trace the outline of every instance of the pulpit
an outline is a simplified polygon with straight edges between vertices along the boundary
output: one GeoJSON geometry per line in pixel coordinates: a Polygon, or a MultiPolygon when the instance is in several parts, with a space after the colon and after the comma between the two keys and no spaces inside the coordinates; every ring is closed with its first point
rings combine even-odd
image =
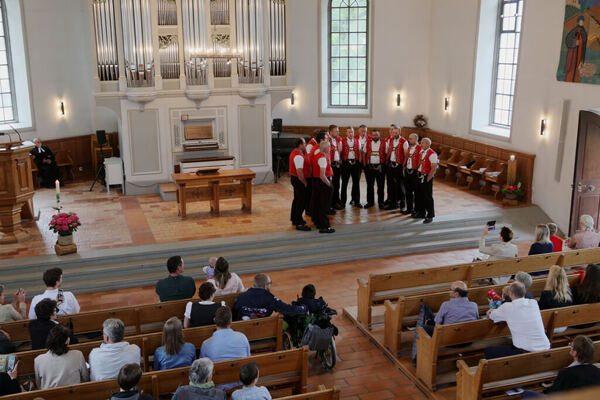
{"type": "Polygon", "coordinates": [[[33,199],[34,191],[32,171],[29,152],[35,144],[27,141],[23,142],[0,143],[0,243],[13,243],[23,241],[29,238],[29,234],[21,227],[21,218],[34,219],[33,206],[33,199]]]}

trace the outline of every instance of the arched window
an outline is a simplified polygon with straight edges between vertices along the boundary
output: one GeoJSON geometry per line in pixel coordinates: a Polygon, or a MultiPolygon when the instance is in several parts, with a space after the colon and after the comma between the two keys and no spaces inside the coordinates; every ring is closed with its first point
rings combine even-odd
{"type": "Polygon", "coordinates": [[[0,0],[0,123],[11,123],[17,120],[14,91],[13,70],[10,49],[10,42],[8,34],[6,7],[4,0],[0,0]]]}
{"type": "Polygon", "coordinates": [[[369,98],[368,78],[369,54],[368,41],[369,23],[368,0],[330,0],[328,10],[328,108],[355,109],[367,109],[369,98]]]}

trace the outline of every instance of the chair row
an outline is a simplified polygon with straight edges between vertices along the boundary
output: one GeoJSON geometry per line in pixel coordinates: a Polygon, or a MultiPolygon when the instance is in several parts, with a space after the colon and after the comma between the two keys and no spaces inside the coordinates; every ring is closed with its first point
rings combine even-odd
{"type": "MultiPolygon", "coordinates": [[[[59,316],[58,321],[72,327],[75,335],[81,335],[101,331],[103,321],[110,318],[117,318],[123,321],[128,335],[160,331],[165,321],[174,316],[183,317],[187,301],[197,301],[197,299],[187,299],[166,302],[132,306],[119,307],[96,311],[82,312],[74,314],[59,316]]],[[[9,333],[13,342],[30,342],[29,331],[29,320],[22,320],[0,324],[0,328],[9,333]]],[[[214,298],[214,302],[225,302],[229,307],[233,307],[238,295],[237,293],[214,298]]],[[[26,349],[27,345],[19,348],[26,349]]]]}
{"type": "MultiPolygon", "coordinates": [[[[308,375],[308,347],[298,349],[262,354],[238,359],[218,362],[214,362],[213,382],[217,385],[239,381],[239,371],[242,365],[253,362],[258,365],[260,372],[259,385],[279,391],[282,388],[291,388],[294,394],[305,393],[308,375]]],[[[39,398],[47,400],[105,400],[111,397],[111,393],[119,391],[119,386],[116,379],[104,380],[42,390],[28,392],[5,396],[2,400],[33,400],[39,398]]],[[[147,372],[143,373],[138,385],[138,389],[146,393],[151,393],[154,399],[159,399],[159,395],[167,395],[176,391],[179,386],[189,383],[189,366],[175,369],[147,372]]]]}
{"type": "MultiPolygon", "coordinates": [[[[573,361],[570,352],[571,348],[567,346],[544,351],[518,355],[489,360],[484,359],[480,360],[477,366],[469,367],[462,359],[457,362],[458,371],[457,376],[457,399],[468,400],[479,400],[485,394],[546,382],[553,379],[559,370],[568,366],[573,361]]],[[[600,341],[595,341],[594,362],[600,362],[600,341]]],[[[585,397],[580,395],[572,398],[583,399],[589,399],[598,397],[585,397]]]]}
{"type": "MultiPolygon", "coordinates": [[[[276,351],[282,350],[283,318],[280,314],[266,318],[233,322],[231,328],[235,331],[243,333],[251,343],[252,352],[265,350],[276,351]]],[[[155,332],[127,337],[123,340],[140,347],[142,359],[142,369],[146,372],[150,371],[152,364],[150,359],[162,344],[162,332],[155,332]]],[[[48,350],[31,350],[14,354],[20,361],[18,372],[20,381],[32,378],[35,373],[34,366],[34,361],[37,356],[44,354],[48,350]]],[[[215,325],[187,328],[183,330],[185,342],[192,343],[198,350],[206,339],[210,338],[216,329],[215,325]]],[[[80,350],[87,361],[89,354],[94,348],[99,347],[102,341],[94,341],[69,346],[70,350],[80,350]]]]}
{"type": "Polygon", "coordinates": [[[473,280],[502,276],[512,275],[519,271],[524,271],[529,273],[547,270],[553,265],[559,265],[563,267],[570,267],[584,265],[600,261],[600,248],[552,253],[491,261],[483,261],[470,263],[381,274],[370,274],[367,280],[358,277],[357,302],[357,320],[366,327],[371,327],[372,317],[372,306],[383,304],[385,300],[397,301],[400,296],[439,291],[441,287],[457,280],[462,280],[470,287],[473,280]]]}

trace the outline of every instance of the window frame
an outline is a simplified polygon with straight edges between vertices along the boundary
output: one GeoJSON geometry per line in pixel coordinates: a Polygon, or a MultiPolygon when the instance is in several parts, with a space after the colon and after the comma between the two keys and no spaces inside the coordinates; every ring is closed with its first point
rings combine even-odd
{"type": "Polygon", "coordinates": [[[1,27],[4,38],[8,72],[11,101],[11,106],[13,114],[13,118],[9,120],[0,119],[0,125],[8,125],[19,122],[17,103],[15,83],[14,82],[14,71],[10,35],[10,30],[8,24],[9,23],[8,19],[6,1],[4,0],[0,0],[0,4],[2,16],[2,20],[1,27]]]}
{"type": "MultiPolygon", "coordinates": [[[[370,42],[371,38],[370,31],[371,27],[370,20],[370,0],[365,0],[366,4],[364,8],[366,9],[366,28],[365,33],[366,37],[365,52],[365,77],[364,81],[354,81],[365,84],[365,105],[332,105],[332,71],[331,67],[332,61],[332,45],[331,41],[332,29],[332,0],[327,0],[327,50],[326,54],[327,60],[327,109],[336,110],[353,110],[370,111],[370,67],[371,57],[370,53],[371,49],[370,42]]],[[[347,79],[346,83],[351,83],[347,79]]],[[[347,7],[350,10],[352,6],[347,7]]],[[[357,59],[362,57],[356,56],[357,59]]],[[[352,57],[348,56],[348,60],[352,57]]],[[[352,32],[345,32],[349,34],[352,32]]]]}

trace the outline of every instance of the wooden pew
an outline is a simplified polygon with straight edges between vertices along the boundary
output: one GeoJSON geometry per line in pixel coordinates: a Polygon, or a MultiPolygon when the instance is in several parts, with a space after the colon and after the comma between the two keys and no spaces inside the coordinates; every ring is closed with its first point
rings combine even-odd
{"type": "Polygon", "coordinates": [[[319,391],[302,394],[294,395],[278,398],[276,400],[339,400],[340,396],[340,390],[335,387],[335,386],[331,389],[326,389],[324,385],[319,385],[318,390],[319,391]]]}
{"type": "Polygon", "coordinates": [[[458,175],[455,183],[459,186],[463,186],[468,184],[468,178],[472,176],[472,171],[477,171],[485,165],[485,157],[477,155],[473,155],[472,161],[475,162],[469,167],[465,164],[460,165],[458,169],[458,175]]]}
{"type": "Polygon", "coordinates": [[[480,190],[482,186],[481,187],[481,183],[484,179],[484,173],[487,171],[493,171],[496,165],[496,159],[486,158],[480,166],[476,168],[472,168],[469,172],[469,176],[467,178],[467,188],[470,190],[480,190]],[[484,170],[481,169],[484,168],[484,170]]]}
{"type": "Polygon", "coordinates": [[[596,399],[600,398],[600,387],[597,386],[593,387],[565,392],[554,394],[548,397],[549,400],[571,400],[592,399],[596,399]]]}
{"type": "MultiPolygon", "coordinates": [[[[213,382],[218,385],[239,381],[239,370],[242,365],[253,362],[258,365],[260,372],[259,385],[278,390],[282,387],[291,387],[294,393],[305,393],[308,375],[308,347],[298,349],[262,354],[239,359],[218,362],[214,362],[213,382]]],[[[46,400],[105,400],[110,397],[111,392],[120,390],[115,378],[101,381],[90,382],[62,387],[35,391],[5,396],[2,400],[33,400],[40,397],[46,400]]],[[[155,400],[161,395],[167,395],[174,392],[181,385],[187,385],[189,381],[189,366],[175,369],[149,372],[144,373],[138,385],[138,389],[151,394],[155,400]]]]}
{"type": "Polygon", "coordinates": [[[472,161],[474,156],[471,152],[465,151],[461,151],[459,157],[454,161],[449,161],[447,167],[446,166],[447,172],[446,179],[453,182],[457,182],[457,174],[459,171],[461,166],[465,165],[472,161]]]}
{"type": "MultiPolygon", "coordinates": [[[[197,302],[198,298],[172,301],[134,306],[127,306],[95,311],[82,312],[74,314],[59,316],[58,321],[67,325],[72,324],[75,335],[79,335],[102,331],[102,322],[109,318],[119,318],[125,325],[127,335],[138,334],[146,332],[154,332],[162,330],[163,323],[169,318],[175,316],[183,318],[187,302],[192,301],[197,302]]],[[[9,333],[13,342],[30,342],[29,331],[29,320],[22,320],[0,324],[0,328],[9,333]]],[[[233,306],[238,294],[232,294],[214,298],[216,302],[224,301],[229,307],[233,306]]],[[[20,348],[27,348],[26,345],[20,348]]]]}
{"type": "MultiPolygon", "coordinates": [[[[417,328],[418,337],[417,342],[417,362],[416,375],[429,389],[436,390],[437,365],[442,357],[455,358],[458,353],[465,353],[482,350],[486,347],[497,344],[498,341],[505,342],[500,344],[510,344],[510,331],[507,325],[502,322],[496,324],[488,319],[436,326],[431,337],[422,327],[417,328]],[[474,343],[470,346],[457,349],[450,349],[446,347],[459,345],[469,343],[474,343]]],[[[578,310],[578,318],[575,323],[588,323],[600,321],[600,303],[596,303],[540,311],[546,332],[550,328],[552,319],[556,318],[556,314],[573,315],[573,310],[578,310]]],[[[559,334],[555,333],[552,340],[556,341],[568,335],[580,333],[580,330],[573,330],[569,329],[559,334]]],[[[596,326],[596,332],[600,331],[600,326],[596,326]]]]}
{"type": "MultiPolygon", "coordinates": [[[[398,354],[403,328],[407,325],[414,325],[421,308],[426,303],[432,311],[437,312],[441,306],[441,304],[449,299],[449,289],[439,292],[408,296],[401,296],[396,303],[392,303],[389,299],[384,302],[385,309],[384,320],[384,345],[391,350],[393,354],[398,354]]],[[[507,284],[502,285],[493,285],[470,288],[468,296],[469,300],[478,304],[482,312],[487,311],[489,303],[487,296],[488,291],[493,289],[501,296],[503,286],[507,286],[507,284]]],[[[546,285],[546,277],[533,279],[532,285],[528,291],[538,298],[546,285]]],[[[575,286],[579,279],[579,275],[573,274],[568,276],[570,287],[575,286]]]]}
{"type": "MultiPolygon", "coordinates": [[[[252,351],[268,349],[275,351],[282,350],[283,317],[277,314],[270,317],[245,321],[237,321],[232,323],[232,329],[245,335],[251,343],[252,351]]],[[[162,331],[134,336],[125,337],[124,340],[141,348],[142,364],[144,371],[150,371],[152,364],[150,360],[157,348],[162,345],[162,331]]],[[[35,374],[34,367],[34,360],[38,355],[46,353],[47,349],[13,353],[19,358],[20,362],[18,371],[20,380],[28,379],[35,374]]],[[[198,350],[206,339],[210,338],[216,329],[215,325],[187,328],[183,330],[185,342],[192,343],[198,350]]],[[[70,350],[80,350],[87,361],[91,351],[101,345],[102,341],[95,341],[71,345],[70,350]]]]}
{"type": "MultiPolygon", "coordinates": [[[[495,169],[495,172],[500,172],[500,174],[495,176],[489,176],[486,174],[484,174],[485,179],[484,188],[481,192],[485,194],[492,192],[494,193],[494,198],[497,200],[501,198],[502,194],[502,186],[506,183],[507,170],[507,166],[506,162],[498,162],[495,169]]],[[[494,172],[492,171],[485,171],[488,172],[494,172]]]]}
{"type": "MultiPolygon", "coordinates": [[[[468,400],[480,400],[483,394],[515,388],[552,380],[560,369],[567,367],[572,361],[569,346],[552,349],[547,351],[530,353],[490,360],[481,359],[476,367],[470,368],[464,361],[459,360],[457,364],[459,371],[457,375],[457,399],[468,400]]],[[[600,361],[600,341],[596,341],[595,346],[595,362],[600,361]]]]}

